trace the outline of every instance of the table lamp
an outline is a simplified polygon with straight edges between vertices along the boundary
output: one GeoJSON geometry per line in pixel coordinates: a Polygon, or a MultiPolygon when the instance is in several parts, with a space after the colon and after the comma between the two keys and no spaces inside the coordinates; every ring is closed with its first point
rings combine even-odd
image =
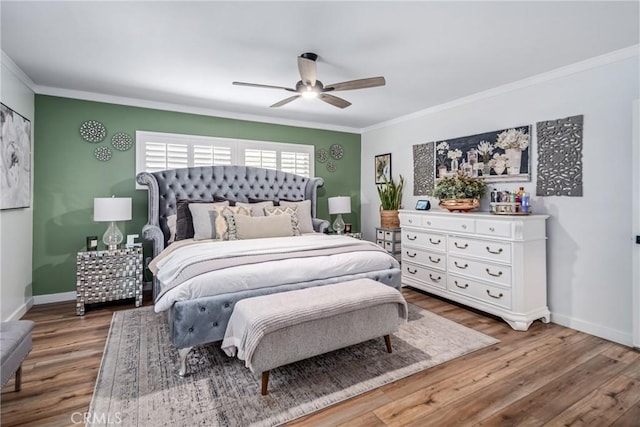
{"type": "Polygon", "coordinates": [[[131,198],[117,198],[113,196],[110,198],[94,198],[94,221],[99,222],[111,222],[103,236],[103,243],[107,246],[108,250],[112,251],[117,249],[119,244],[123,241],[123,235],[116,225],[116,221],[127,221],[132,219],[131,198]]]}
{"type": "Polygon", "coordinates": [[[351,208],[350,197],[346,196],[339,196],[337,197],[332,197],[328,198],[329,210],[329,214],[337,214],[337,216],[332,226],[332,227],[336,232],[338,234],[343,234],[345,226],[342,216],[344,214],[351,213],[351,208]]]}

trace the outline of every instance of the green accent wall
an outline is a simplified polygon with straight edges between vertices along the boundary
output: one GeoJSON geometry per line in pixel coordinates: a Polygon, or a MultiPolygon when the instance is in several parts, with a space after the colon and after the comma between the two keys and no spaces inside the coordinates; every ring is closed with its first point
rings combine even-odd
{"type": "MultiPolygon", "coordinates": [[[[329,173],[324,163],[315,162],[315,175],[325,178],[325,186],[319,190],[318,217],[329,219],[327,197],[349,195],[352,199],[352,213],[344,216],[345,222],[352,222],[354,231],[360,230],[360,170],[361,138],[359,134],[229,119],[41,95],[36,95],[34,129],[33,278],[33,295],[42,295],[76,290],[76,252],[85,250],[86,236],[98,235],[101,250],[103,246],[101,238],[108,224],[92,222],[94,197],[133,197],[133,220],[119,223],[123,234],[139,234],[146,221],[147,203],[147,191],[135,189],[135,147],[123,152],[113,149],[110,140],[115,132],[125,132],[134,137],[138,130],[305,144],[327,149],[334,143],[344,147],[344,157],[336,161],[337,171],[329,173]],[[107,128],[107,137],[100,144],[85,142],[79,134],[80,124],[91,119],[101,122],[107,128]],[[96,160],[92,152],[98,145],[111,147],[114,156],[106,163],[96,160]]],[[[149,245],[145,245],[146,255],[150,250],[149,245]]]]}

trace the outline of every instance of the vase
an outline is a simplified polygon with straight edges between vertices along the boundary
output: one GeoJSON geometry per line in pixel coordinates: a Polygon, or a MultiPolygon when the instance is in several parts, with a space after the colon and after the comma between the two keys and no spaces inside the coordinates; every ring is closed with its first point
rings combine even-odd
{"type": "Polygon", "coordinates": [[[445,177],[447,173],[447,169],[446,166],[443,165],[438,168],[438,177],[440,178],[445,177]]]}
{"type": "Polygon", "coordinates": [[[493,168],[496,175],[502,175],[504,173],[505,169],[505,167],[503,166],[494,166],[493,168]]]}
{"type": "Polygon", "coordinates": [[[482,168],[482,176],[489,176],[490,174],[491,167],[488,162],[484,162],[482,168]]]}
{"type": "Polygon", "coordinates": [[[451,160],[451,171],[454,172],[458,170],[458,160],[459,159],[455,158],[451,160]]]}
{"type": "Polygon", "coordinates": [[[473,198],[464,198],[462,199],[444,199],[440,200],[439,205],[443,208],[448,210],[452,212],[456,211],[465,212],[478,208],[480,205],[480,200],[473,198]]]}
{"type": "Polygon", "coordinates": [[[509,148],[504,151],[508,159],[507,163],[508,167],[508,174],[513,175],[520,174],[520,168],[522,151],[516,148],[509,148]]]}

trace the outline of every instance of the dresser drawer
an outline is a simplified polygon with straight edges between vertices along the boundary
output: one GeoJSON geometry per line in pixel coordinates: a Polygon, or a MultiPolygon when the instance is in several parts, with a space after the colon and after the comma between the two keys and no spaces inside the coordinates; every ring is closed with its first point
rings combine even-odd
{"type": "Polygon", "coordinates": [[[511,290],[502,288],[479,282],[455,275],[449,275],[447,278],[447,289],[454,293],[467,296],[502,308],[511,309],[512,305],[511,290]]]}
{"type": "Polygon", "coordinates": [[[406,262],[416,263],[438,269],[443,270],[446,268],[446,255],[441,252],[431,252],[423,249],[408,247],[404,247],[402,251],[402,262],[408,261],[406,262]]]}
{"type": "Polygon", "coordinates": [[[475,227],[475,222],[473,218],[454,217],[443,217],[429,216],[423,218],[422,226],[429,229],[433,229],[447,231],[461,232],[474,233],[475,227]]]}
{"type": "Polygon", "coordinates": [[[422,215],[405,213],[404,212],[399,215],[400,219],[400,222],[401,226],[421,226],[422,224],[422,215]]]}
{"type": "Polygon", "coordinates": [[[403,266],[402,273],[404,277],[417,281],[429,284],[429,285],[441,288],[446,290],[446,275],[443,271],[439,271],[422,266],[403,262],[403,266]]]}
{"type": "Polygon", "coordinates": [[[458,236],[449,236],[448,241],[448,249],[449,253],[482,258],[497,262],[511,263],[512,256],[511,251],[511,244],[506,242],[489,241],[474,239],[458,236]]]}
{"type": "Polygon", "coordinates": [[[513,234],[512,231],[512,223],[510,222],[499,221],[483,220],[476,220],[476,233],[480,235],[484,235],[488,236],[497,237],[511,238],[513,234]]]}
{"type": "Polygon", "coordinates": [[[479,279],[497,283],[504,286],[511,286],[511,267],[489,264],[483,261],[478,261],[467,258],[465,258],[449,255],[447,259],[447,271],[454,274],[460,274],[473,277],[479,279]]]}
{"type": "Polygon", "coordinates": [[[427,248],[430,250],[445,251],[447,246],[446,244],[447,240],[446,235],[435,233],[433,233],[403,229],[402,238],[404,246],[419,246],[427,248]]]}

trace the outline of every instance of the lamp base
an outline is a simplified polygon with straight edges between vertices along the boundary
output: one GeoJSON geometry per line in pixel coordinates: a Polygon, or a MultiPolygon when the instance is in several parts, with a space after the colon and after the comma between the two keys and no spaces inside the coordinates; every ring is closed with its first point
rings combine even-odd
{"type": "Polygon", "coordinates": [[[114,251],[118,249],[118,247],[123,240],[123,236],[116,224],[115,221],[112,221],[103,236],[103,241],[105,245],[109,251],[114,251]]]}
{"type": "Polygon", "coordinates": [[[342,214],[337,214],[337,216],[332,226],[332,227],[337,234],[344,234],[345,224],[341,215],[342,214]]]}

